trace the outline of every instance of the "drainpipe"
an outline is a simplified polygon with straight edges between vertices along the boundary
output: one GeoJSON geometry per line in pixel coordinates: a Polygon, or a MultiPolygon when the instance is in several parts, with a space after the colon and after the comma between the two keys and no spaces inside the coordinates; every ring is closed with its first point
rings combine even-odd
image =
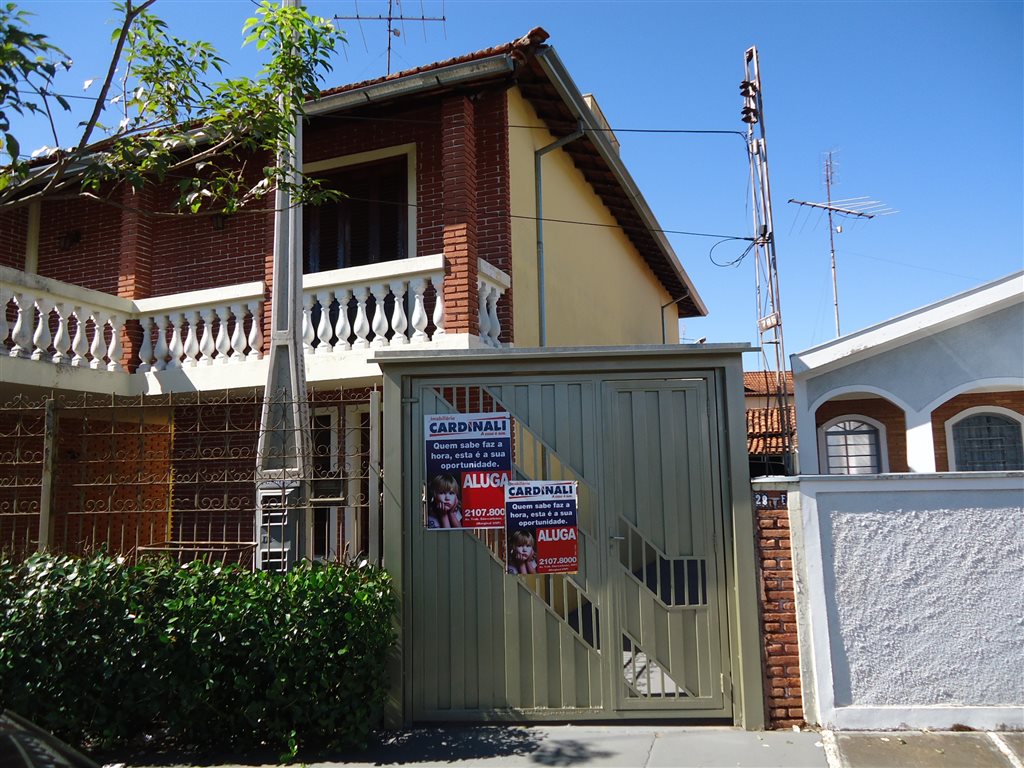
{"type": "Polygon", "coordinates": [[[535,151],[535,187],[537,250],[539,328],[539,346],[543,347],[547,345],[544,248],[543,231],[542,170],[542,157],[549,152],[560,148],[584,136],[583,119],[578,119],[576,131],[559,139],[554,142],[535,151]]]}

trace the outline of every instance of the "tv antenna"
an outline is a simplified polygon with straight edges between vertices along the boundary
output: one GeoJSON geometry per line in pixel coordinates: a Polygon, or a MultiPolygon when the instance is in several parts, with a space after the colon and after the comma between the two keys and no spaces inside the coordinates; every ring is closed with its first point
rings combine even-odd
{"type": "Polygon", "coordinates": [[[834,235],[842,233],[842,225],[834,225],[833,214],[841,216],[870,219],[876,216],[890,215],[897,212],[879,201],[872,200],[867,197],[859,197],[833,201],[831,197],[831,187],[834,182],[834,174],[833,154],[830,150],[825,157],[824,168],[826,191],[826,203],[795,200],[791,198],[788,202],[807,207],[821,209],[827,211],[830,243],[830,256],[833,290],[836,337],[841,336],[837,281],[836,257],[834,235]]]}
{"type": "MultiPolygon", "coordinates": [[[[793,427],[788,401],[788,379],[783,337],[782,318],[770,189],[762,91],[757,48],[753,46],[744,52],[745,76],[739,87],[744,103],[740,119],[747,124],[746,137],[750,170],[754,241],[757,323],[766,381],[766,432],[778,430],[785,474],[793,474],[793,427]],[[755,125],[760,127],[755,137],[755,125]],[[775,350],[771,356],[768,349],[775,350]]],[[[769,451],[767,438],[765,444],[766,464],[769,451]]]]}
{"type": "Polygon", "coordinates": [[[388,14],[368,15],[361,15],[358,10],[358,3],[356,3],[356,14],[348,16],[344,15],[334,15],[333,20],[380,21],[387,22],[387,74],[391,75],[391,59],[393,40],[402,36],[402,30],[395,26],[395,22],[403,23],[407,21],[426,22],[446,22],[446,17],[443,12],[440,17],[435,17],[423,15],[417,16],[406,16],[402,13],[401,0],[388,0],[388,14]],[[398,9],[397,16],[395,12],[396,5],[398,9]]]}

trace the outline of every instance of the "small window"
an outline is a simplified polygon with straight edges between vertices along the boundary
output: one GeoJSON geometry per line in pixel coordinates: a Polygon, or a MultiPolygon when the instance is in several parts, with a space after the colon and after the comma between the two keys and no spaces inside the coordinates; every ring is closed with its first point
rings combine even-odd
{"type": "Polygon", "coordinates": [[[955,469],[959,471],[980,471],[1019,470],[1024,469],[1024,445],[1022,439],[1022,424],[1009,416],[991,412],[979,412],[961,419],[952,425],[952,436],[955,458],[955,469]]]}
{"type": "Polygon", "coordinates": [[[832,423],[824,429],[824,442],[825,464],[828,474],[875,474],[882,471],[881,443],[879,429],[875,426],[861,419],[847,418],[832,423]]]}

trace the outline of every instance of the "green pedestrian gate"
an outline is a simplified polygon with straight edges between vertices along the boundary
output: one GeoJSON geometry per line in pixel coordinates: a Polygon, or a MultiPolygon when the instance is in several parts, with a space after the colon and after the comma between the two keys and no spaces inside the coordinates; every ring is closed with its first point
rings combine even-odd
{"type": "Polygon", "coordinates": [[[385,476],[384,565],[395,575],[401,603],[401,653],[395,664],[395,713],[403,722],[684,718],[733,721],[753,728],[763,725],[751,524],[739,348],[725,345],[697,348],[522,350],[427,357],[415,354],[378,356],[385,373],[385,476]],[[428,530],[423,523],[427,491],[424,453],[424,418],[432,414],[506,412],[511,415],[514,479],[578,481],[579,573],[507,576],[503,559],[506,546],[504,531],[428,530]]]}

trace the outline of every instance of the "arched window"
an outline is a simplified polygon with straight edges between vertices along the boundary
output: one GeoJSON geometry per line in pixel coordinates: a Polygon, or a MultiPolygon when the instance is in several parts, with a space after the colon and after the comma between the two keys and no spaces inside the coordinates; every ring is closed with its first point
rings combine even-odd
{"type": "Polygon", "coordinates": [[[947,434],[952,446],[950,454],[953,459],[951,469],[955,471],[991,471],[1024,469],[1024,417],[1006,409],[981,407],[967,410],[948,422],[947,434]]]}
{"type": "Polygon", "coordinates": [[[850,415],[837,418],[823,425],[819,433],[819,446],[822,469],[828,474],[875,474],[887,471],[887,464],[884,452],[884,429],[877,421],[861,416],[850,415]]]}

